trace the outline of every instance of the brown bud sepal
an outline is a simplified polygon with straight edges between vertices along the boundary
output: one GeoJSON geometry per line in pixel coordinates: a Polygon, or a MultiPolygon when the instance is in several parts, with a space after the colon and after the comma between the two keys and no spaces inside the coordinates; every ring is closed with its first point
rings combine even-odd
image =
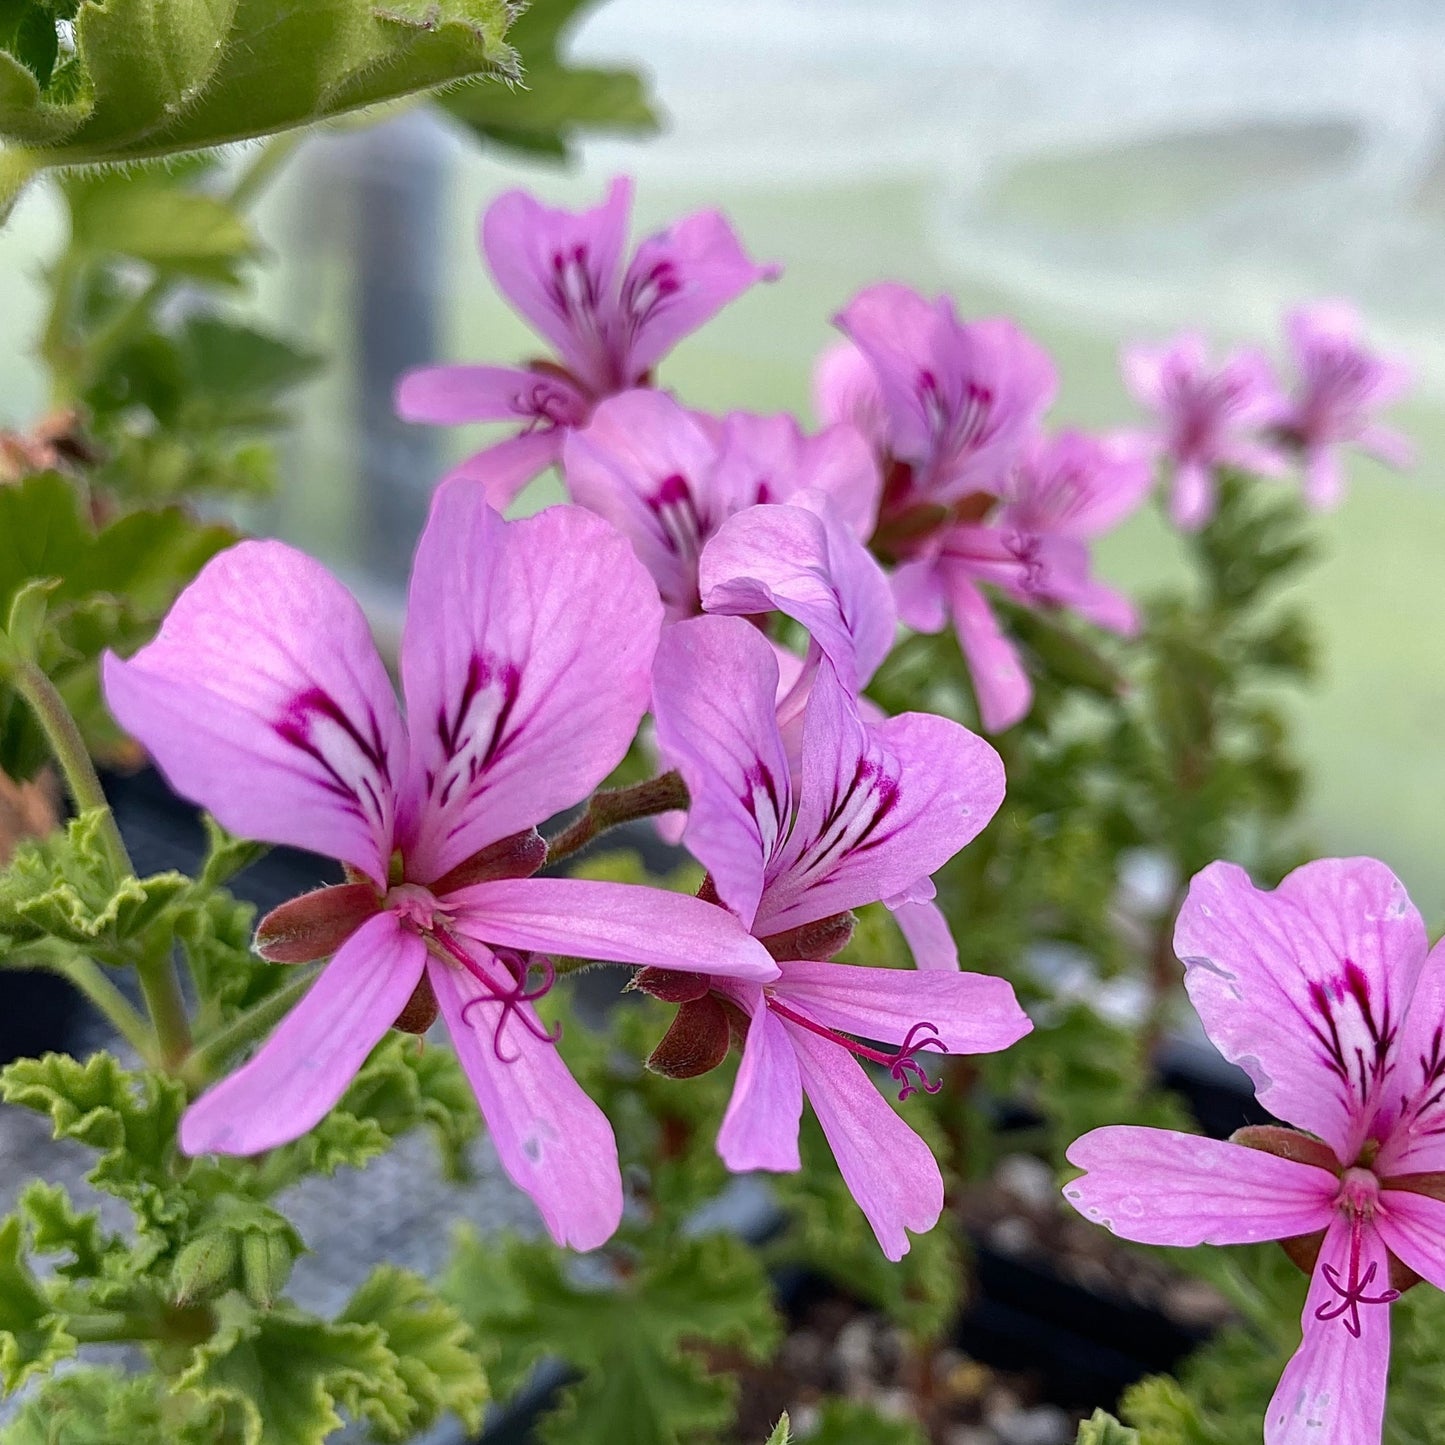
{"type": "Polygon", "coordinates": [[[1276,1125],[1253,1125],[1239,1128],[1229,1137],[1231,1142],[1297,1162],[1319,1167],[1338,1176],[1342,1173],[1342,1168],[1333,1150],[1321,1141],[1296,1130],[1276,1125]]]}
{"type": "Polygon", "coordinates": [[[672,1024],[647,1061],[647,1067],[654,1072],[672,1079],[689,1079],[707,1073],[722,1063],[729,1049],[730,1031],[728,1014],[716,997],[708,995],[681,1004],[672,1024]]]}
{"type": "Polygon", "coordinates": [[[801,925],[797,928],[762,939],[763,945],[774,959],[780,961],[826,961],[832,958],[848,944],[854,931],[857,917],[850,912],[845,912],[801,925]]]}
{"type": "Polygon", "coordinates": [[[650,966],[642,968],[634,977],[628,987],[648,994],[664,1002],[682,1004],[703,998],[710,990],[710,979],[707,975],[678,970],[650,966]]]}
{"type": "Polygon", "coordinates": [[[528,877],[535,873],[547,859],[547,843],[535,829],[529,829],[501,839],[483,848],[428,886],[430,892],[439,898],[457,889],[479,882],[528,877]]]}
{"type": "Polygon", "coordinates": [[[281,905],[266,915],[257,928],[254,943],[256,950],[263,958],[276,963],[307,963],[333,954],[360,925],[381,910],[381,902],[372,883],[350,882],[312,891],[281,905]]]}
{"type": "Polygon", "coordinates": [[[392,1027],[400,1031],[420,1036],[425,1034],[436,1020],[439,1012],[439,1005],[428,976],[424,972],[407,1003],[395,1021],[392,1027]]]}

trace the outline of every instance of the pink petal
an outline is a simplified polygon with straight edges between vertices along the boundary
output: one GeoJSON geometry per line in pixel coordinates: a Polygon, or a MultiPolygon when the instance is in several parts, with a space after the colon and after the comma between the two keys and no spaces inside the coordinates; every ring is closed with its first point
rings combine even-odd
{"type": "Polygon", "coordinates": [[[893,572],[891,580],[900,621],[915,631],[932,634],[942,631],[948,620],[948,593],[945,586],[944,571],[936,559],[926,558],[902,564],[893,572]]]}
{"type": "MultiPolygon", "coordinates": [[[[927,1021],[942,1041],[940,1052],[952,1054],[990,1053],[1006,1048],[1031,1031],[1032,1024],[1018,1004],[1012,986],[1004,979],[982,974],[940,971],[920,972],[828,962],[786,961],[781,964],[782,975],[771,991],[817,1023],[836,1031],[900,1046],[921,1021],[927,1021]]],[[[930,1050],[919,1054],[920,1062],[927,1062],[930,1050]]]]}
{"type": "Polygon", "coordinates": [[[296,1139],[316,1125],[340,1099],[373,1048],[394,1024],[421,978],[426,959],[426,948],[418,935],[401,927],[395,915],[385,912],[368,920],[346,941],[309,990],[250,1061],[211,1088],[188,1108],[180,1125],[180,1147],[185,1154],[252,1155],[296,1139]]]}
{"type": "Polygon", "coordinates": [[[483,942],[525,950],[711,974],[765,984],[778,976],[778,965],[728,910],[692,897],[656,888],[578,879],[537,877],[479,883],[457,890],[445,899],[460,931],[483,942]]]}
{"type": "Polygon", "coordinates": [[[784,837],[793,810],[789,769],[774,710],[779,668],[770,643],[747,622],[735,618],[703,617],[667,629],[659,645],[653,683],[653,707],[658,748],[669,764],[680,771],[692,799],[684,838],[689,849],[708,871],[722,901],[749,926],[753,921],[764,886],[765,867],[784,837]]]}
{"type": "MultiPolygon", "coordinates": [[[[951,314],[907,287],[894,283],[880,283],[861,290],[834,320],[870,366],[887,421],[889,450],[915,464],[928,461],[933,443],[933,425],[918,389],[919,370],[938,371],[941,356],[949,350],[951,314]]],[[[846,374],[830,383],[834,395],[849,383],[846,374]]]]}
{"type": "Polygon", "coordinates": [[[1170,516],[1175,525],[1185,532],[1197,531],[1209,521],[1215,509],[1216,502],[1213,470],[1208,464],[1192,460],[1180,460],[1175,467],[1170,495],[1170,516]]]}
{"type": "Polygon", "coordinates": [[[1366,427],[1359,437],[1359,443],[1363,449],[1396,468],[1407,468],[1413,466],[1417,458],[1417,449],[1412,441],[1396,429],[1382,425],[1371,425],[1366,427]]]}
{"type": "Polygon", "coordinates": [[[841,342],[826,350],[819,358],[814,371],[814,402],[817,413],[825,423],[850,424],[858,429],[875,453],[887,450],[888,424],[886,404],[872,365],[859,349],[850,342],[841,342]]]}
{"type": "Polygon", "coordinates": [[[1339,505],[1344,493],[1344,475],[1338,451],[1334,447],[1321,445],[1311,448],[1305,456],[1304,479],[1304,497],[1309,506],[1317,511],[1330,510],[1339,505]]]}
{"type": "Polygon", "coordinates": [[[718,1154],[733,1173],[760,1170],[792,1173],[800,1168],[798,1138],[803,1100],[801,1076],[793,1045],[783,1023],[757,1000],[734,1087],[717,1140],[718,1154]]]}
{"type": "Polygon", "coordinates": [[[702,546],[721,518],[713,507],[710,486],[717,446],[691,414],[662,392],[639,390],[616,396],[598,406],[588,427],[569,435],[563,453],[564,476],[573,500],[608,520],[629,542],[656,584],[671,620],[698,612],[697,565],[702,546]]]}
{"type": "Polygon", "coordinates": [[[1150,455],[1134,439],[1118,436],[1097,437],[1068,428],[1048,440],[1038,439],[1026,448],[1005,492],[1004,519],[1022,531],[1055,532],[1078,538],[1094,538],[1118,525],[1146,500],[1154,480],[1150,455]]]}
{"type": "Polygon", "coordinates": [[[1148,1244],[1182,1245],[1251,1243],[1309,1234],[1329,1223],[1339,1183],[1328,1171],[1229,1142],[1152,1128],[1110,1125],[1092,1131],[1070,1145],[1066,1158],[1088,1173],[1065,1186],[1064,1195],[1081,1214],[1124,1238],[1148,1244]]]}
{"type": "Polygon", "coordinates": [[[559,461],[566,432],[564,428],[542,427],[509,438],[467,458],[445,475],[442,485],[457,480],[479,484],[486,504],[500,511],[508,507],[534,478],[559,461]]]}
{"type": "Polygon", "coordinates": [[[930,303],[904,287],[885,283],[860,292],[836,321],[871,362],[884,398],[889,424],[889,450],[920,468],[922,488],[937,500],[949,500],[977,487],[991,487],[1052,399],[1058,382],[1049,356],[1011,322],[993,318],[960,325],[948,301],[930,303]]]}
{"type": "Polygon", "coordinates": [[[947,971],[959,969],[958,950],[947,921],[938,905],[930,901],[915,901],[888,905],[908,945],[918,969],[947,971]]]}
{"type": "Polygon", "coordinates": [[[778,610],[801,624],[829,659],[847,691],[858,693],[891,650],[897,626],[889,582],[878,564],[820,494],[802,494],[797,505],[763,505],[751,507],[725,521],[703,551],[698,574],[703,607],[710,612],[744,616],[778,610]]]}
{"type": "Polygon", "coordinates": [[[815,680],[806,711],[798,814],[785,848],[771,864],[754,928],[763,936],[892,896],[939,868],[982,829],[1001,803],[1004,787],[1003,766],[991,745],[954,722],[932,714],[904,713],[872,729],[865,726],[854,703],[827,668],[815,680]]]}
{"type": "Polygon", "coordinates": [[[1406,1265],[1438,1288],[1445,1289],[1445,1203],[1432,1197],[1405,1190],[1385,1187],[1380,1194],[1374,1217],[1374,1225],[1384,1246],[1406,1265]]]}
{"type": "Polygon", "coordinates": [[[613,182],[602,205],[579,213],[545,207],[520,189],[502,194],[488,209],[482,221],[481,244],[497,285],[516,310],[553,344],[571,369],[597,394],[629,385],[634,378],[616,375],[616,354],[603,338],[609,324],[615,324],[616,290],[631,204],[631,182],[621,177],[613,182]]]}
{"type": "Polygon", "coordinates": [[[832,425],[814,437],[805,439],[800,475],[804,488],[826,495],[832,502],[837,514],[860,541],[866,542],[871,536],[876,523],[881,489],[881,474],[871,446],[865,434],[855,425],[832,425]]]}
{"type": "Polygon", "coordinates": [[[778,266],[756,264],[748,258],[727,220],[719,212],[709,211],[689,215],[639,245],[621,285],[621,315],[632,337],[629,353],[633,376],[647,373],[681,340],[758,282],[775,279],[781,272],[778,266]]]}
{"type": "MultiPolygon", "coordinates": [[[[520,1020],[510,1020],[501,1045],[509,1062],[497,1057],[496,1019],[500,1006],[483,1002],[464,1017],[470,1002],[487,998],[482,986],[461,968],[432,960],[427,971],[460,1062],[474,1091],[503,1168],[512,1181],[532,1198],[557,1245],[586,1251],[600,1246],[615,1232],[623,1210],[623,1193],[614,1134],[604,1114],[574,1080],[554,1045],[534,1035],[520,1020]]],[[[513,982],[489,957],[478,960],[502,989],[513,982]]],[[[529,1004],[518,1008],[539,1032],[541,1025],[529,1004]]]]}
{"type": "Polygon", "coordinates": [[[797,1026],[784,1023],[794,1047],[804,1087],[847,1186],[872,1227],[885,1256],[895,1262],[910,1250],[908,1231],[927,1232],[939,1221],[944,1201],[941,1173],[928,1147],[884,1099],[851,1054],[797,1026]]]}
{"type": "Polygon", "coordinates": [[[1319,1135],[1343,1161],[1353,1161],[1370,1128],[1391,1054],[1385,1042],[1408,1009],[1427,949],[1424,926],[1398,879],[1382,864],[1370,859],[1325,859],[1296,868],[1274,892],[1255,889],[1243,869],[1220,861],[1194,878],[1175,930],[1174,948],[1186,966],[1186,986],[1207,1033],[1222,1053],[1249,1073],[1261,1104],[1278,1118],[1319,1135]]]}
{"type": "Polygon", "coordinates": [[[987,732],[1005,731],[1026,716],[1032,704],[1032,687],[1015,646],[1003,633],[982,592],[959,567],[951,567],[947,574],[949,605],[960,646],[967,661],[977,697],[982,725],[987,732]]]}
{"type": "Polygon", "coordinates": [[[411,370],[400,379],[395,392],[395,408],[402,420],[448,425],[487,421],[540,420],[555,424],[578,425],[586,418],[587,400],[574,385],[560,377],[526,369],[473,365],[445,365],[411,370]]]}
{"type": "Polygon", "coordinates": [[[835,425],[814,437],[805,436],[794,419],[788,414],[762,415],[736,411],[725,418],[718,436],[718,458],[710,481],[711,511],[717,520],[757,504],[791,501],[801,492],[823,493],[847,528],[861,541],[872,535],[882,479],[869,444],[855,426],[835,425]]]}
{"type": "Polygon", "coordinates": [[[1067,600],[1061,598],[1060,602],[1094,625],[1127,637],[1136,635],[1141,624],[1138,609],[1129,597],[1104,583],[1090,580],[1070,590],[1067,600]]]}
{"type": "MultiPolygon", "coordinates": [[[[1336,1309],[1341,1299],[1323,1272],[1327,1263],[1347,1280],[1350,1266],[1350,1225],[1339,1215],[1330,1226],[1314,1272],[1302,1319],[1302,1344],[1287,1366],[1266,1412],[1265,1445],[1379,1445],[1382,1435],[1390,1345],[1389,1306],[1362,1304],[1357,1312],[1361,1331],[1358,1339],[1347,1329],[1343,1318],[1319,1319],[1319,1311],[1336,1309]]],[[[1360,1270],[1375,1266],[1376,1274],[1370,1291],[1377,1294],[1387,1282],[1387,1259],[1377,1233],[1368,1229],[1363,1232],[1360,1270]]]]}
{"type": "Polygon", "coordinates": [[[382,883],[391,853],[396,789],[403,775],[404,733],[394,694],[357,601],[321,565],[283,543],[250,541],[213,558],[178,598],[153,642],[124,662],[108,652],[102,668],[107,702],[122,725],[145,745],[175,791],[209,809],[224,826],[243,837],[304,848],[345,861],[382,883]]]}
{"type": "Polygon", "coordinates": [[[1396,1064],[1385,1084],[1371,1137],[1384,1139],[1374,1167],[1380,1176],[1445,1171],[1445,1019],[1445,943],[1438,944],[1429,952],[1407,1006],[1392,1052],[1396,1064]]]}
{"type": "Polygon", "coordinates": [[[412,737],[404,843],[410,880],[422,882],[439,877],[490,842],[522,830],[583,799],[626,754],[647,703],[651,662],[661,622],[654,588],[621,536],[577,507],[558,507],[506,524],[467,483],[449,482],[438,490],[415,560],[402,647],[402,671],[412,737]]]}

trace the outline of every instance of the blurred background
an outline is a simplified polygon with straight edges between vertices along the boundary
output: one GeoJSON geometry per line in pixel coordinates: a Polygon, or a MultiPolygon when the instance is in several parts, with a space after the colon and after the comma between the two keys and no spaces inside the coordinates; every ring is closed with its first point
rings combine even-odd
{"type": "MultiPolygon", "coordinates": [[[[519,361],[536,345],[494,293],[474,248],[478,212],[500,189],[524,184],[560,205],[591,205],[618,171],[638,177],[637,228],[645,232],[699,206],[725,208],[754,256],[784,262],[784,279],[750,294],[678,349],[659,378],[700,408],[809,409],[811,361],[830,338],[829,318],[858,286],[886,277],[955,296],[963,314],[1010,313],[1055,351],[1063,379],[1056,419],[1109,427],[1138,420],[1117,379],[1119,343],[1198,324],[1224,345],[1248,339],[1277,351],[1280,315],[1299,300],[1348,295],[1365,311],[1373,343],[1414,363],[1419,386],[1393,419],[1418,442],[1420,466],[1404,477],[1359,460],[1346,504],[1321,523],[1326,556],[1303,587],[1324,639],[1323,680],[1297,706],[1303,746],[1314,770],[1307,815],[1320,853],[1375,853],[1399,870],[1436,932],[1445,924],[1445,567],[1445,7],[1436,0],[1012,0],[1008,6],[925,0],[607,0],[574,35],[576,59],[644,67],[664,121],[660,137],[586,142],[571,169],[479,152],[428,110],[309,139],[266,201],[258,224],[278,255],[249,306],[279,329],[331,355],[337,364],[306,391],[277,503],[247,520],[325,556],[383,616],[395,610],[431,483],[482,437],[405,427],[390,416],[390,387],[400,370],[432,360],[519,361]]],[[[60,208],[38,187],[0,236],[0,425],[26,423],[46,401],[27,352],[40,323],[36,276],[59,236],[60,208]]],[[[1168,576],[1179,564],[1178,541],[1149,513],[1104,543],[1101,571],[1135,589],[1168,576]]],[[[541,487],[523,505],[556,499],[541,487]]]]}

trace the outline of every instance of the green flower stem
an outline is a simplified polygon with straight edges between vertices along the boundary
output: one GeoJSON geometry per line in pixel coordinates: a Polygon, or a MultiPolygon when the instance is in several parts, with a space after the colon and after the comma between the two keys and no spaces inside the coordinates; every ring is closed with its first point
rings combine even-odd
{"type": "Polygon", "coordinates": [[[167,934],[163,934],[137,962],[137,971],[159,1048],[160,1067],[177,1074],[192,1051],[192,1045],[189,1016],[172,954],[172,940],[167,934]]]}
{"type": "Polygon", "coordinates": [[[303,968],[287,983],[213,1034],[191,1052],[180,1072],[182,1078],[189,1087],[197,1091],[205,1087],[240,1049],[269,1032],[305,994],[316,976],[316,970],[303,968]]]}
{"type": "MultiPolygon", "coordinates": [[[[145,287],[133,294],[108,321],[95,332],[87,346],[83,363],[77,367],[81,381],[71,383],[73,392],[98,377],[115,351],[145,325],[159,303],[179,284],[174,274],[158,274],[145,287]]],[[[229,205],[241,211],[258,197],[305,137],[298,131],[274,136],[259,147],[224,198],[229,205]]],[[[52,311],[51,323],[47,328],[44,355],[53,368],[64,337],[64,316],[52,311]],[[55,340],[56,350],[52,356],[52,327],[62,327],[55,340]]]]}
{"type": "Polygon", "coordinates": [[[690,803],[687,789],[679,773],[671,771],[630,787],[600,791],[591,797],[583,814],[548,842],[547,864],[553,864],[583,848],[603,832],[617,825],[670,811],[686,809],[690,803]]]}
{"type": "Polygon", "coordinates": [[[249,162],[241,172],[227,197],[228,203],[236,209],[245,209],[261,193],[306,137],[302,129],[276,134],[264,141],[251,156],[249,162]]]}
{"type": "Polygon", "coordinates": [[[105,1017],[148,1066],[157,1065],[156,1041],[145,1019],[111,981],[100,966],[90,959],[80,955],[74,955],[56,965],[56,970],[78,988],[105,1017]]]}
{"type": "Polygon", "coordinates": [[[134,869],[78,727],[59,692],[44,671],[30,659],[19,659],[14,668],[12,684],[29,705],[44,731],[54,757],[65,777],[67,788],[78,812],[98,812],[102,814],[100,835],[116,881],[133,875],[134,869]]]}
{"type": "Polygon", "coordinates": [[[81,360],[70,336],[83,269],[81,255],[71,244],[61,253],[49,276],[51,302],[38,348],[39,353],[50,373],[50,404],[57,408],[73,404],[81,388],[79,373],[81,360]]]}
{"type": "Polygon", "coordinates": [[[117,1343],[137,1340],[156,1339],[157,1333],[154,1321],[140,1314],[125,1312],[95,1312],[78,1314],[66,1314],[61,1317],[65,1331],[80,1343],[117,1343]]]}

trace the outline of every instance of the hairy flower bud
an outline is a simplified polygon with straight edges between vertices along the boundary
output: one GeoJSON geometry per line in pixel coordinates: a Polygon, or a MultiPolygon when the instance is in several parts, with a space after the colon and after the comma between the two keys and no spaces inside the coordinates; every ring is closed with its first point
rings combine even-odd
{"type": "Polygon", "coordinates": [[[647,1067],[654,1072],[673,1079],[694,1078],[710,1071],[722,1063],[728,1052],[731,1036],[728,1014],[720,1000],[710,994],[681,1004],[672,1024],[647,1061],[647,1067]]]}
{"type": "Polygon", "coordinates": [[[406,1005],[393,1024],[394,1029],[419,1036],[425,1034],[436,1020],[439,1012],[439,1004],[427,975],[423,974],[406,1005]]]}
{"type": "Polygon", "coordinates": [[[665,1002],[680,1004],[698,1000],[707,995],[711,985],[707,975],[657,967],[644,967],[633,977],[630,987],[665,1002]]]}
{"type": "Polygon", "coordinates": [[[217,1227],[208,1230],[190,1240],[179,1252],[172,1267],[172,1282],[174,1286],[176,1303],[182,1305],[214,1296],[229,1288],[238,1260],[238,1248],[235,1234],[227,1228],[217,1227]]]}
{"type": "Polygon", "coordinates": [[[506,837],[483,848],[428,886],[439,897],[471,884],[487,881],[530,877],[547,861],[547,842],[533,828],[506,837]]]}
{"type": "Polygon", "coordinates": [[[761,940],[771,956],[779,960],[824,961],[832,959],[851,939],[857,919],[850,911],[803,924],[796,928],[761,940]]]}
{"type": "Polygon", "coordinates": [[[258,1230],[246,1233],[241,1237],[240,1252],[242,1288],[249,1299],[260,1308],[270,1308],[282,1292],[291,1273],[294,1257],[292,1242],[280,1231],[258,1230]]]}
{"type": "Polygon", "coordinates": [[[318,889],[291,900],[271,911],[258,926],[254,943],[257,952],[269,961],[279,963],[304,963],[332,955],[361,924],[380,910],[381,905],[375,889],[370,883],[351,882],[318,889]]]}

